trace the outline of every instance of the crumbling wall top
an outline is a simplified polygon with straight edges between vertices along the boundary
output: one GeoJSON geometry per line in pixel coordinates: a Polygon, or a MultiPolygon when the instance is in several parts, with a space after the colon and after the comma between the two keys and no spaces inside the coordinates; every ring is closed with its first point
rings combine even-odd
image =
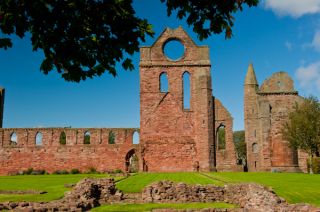
{"type": "Polygon", "coordinates": [[[181,26],[175,29],[166,28],[161,34],[152,46],[146,47],[140,47],[140,67],[148,66],[146,67],[155,66],[165,66],[163,67],[172,66],[210,66],[209,51],[208,46],[197,46],[193,40],[190,37],[184,30],[181,26]],[[176,60],[172,60],[165,55],[164,50],[166,44],[172,40],[179,41],[184,47],[184,52],[183,56],[176,60]]]}
{"type": "Polygon", "coordinates": [[[214,99],[215,118],[215,121],[219,121],[226,120],[228,119],[233,120],[233,119],[230,113],[224,106],[219,99],[215,98],[214,99]]]}
{"type": "Polygon", "coordinates": [[[276,72],[269,78],[264,81],[260,88],[260,92],[263,93],[287,93],[296,92],[294,88],[294,83],[290,76],[285,72],[276,72]]]}

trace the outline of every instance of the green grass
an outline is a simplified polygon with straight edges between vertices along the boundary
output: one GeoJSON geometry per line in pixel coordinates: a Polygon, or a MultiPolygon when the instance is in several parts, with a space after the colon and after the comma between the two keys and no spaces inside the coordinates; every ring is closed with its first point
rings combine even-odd
{"type": "Polygon", "coordinates": [[[30,190],[45,191],[49,193],[43,194],[29,194],[19,195],[13,194],[15,195],[0,194],[0,202],[9,201],[49,201],[62,198],[65,192],[70,189],[64,187],[64,184],[72,183],[76,183],[80,180],[86,177],[105,177],[108,175],[102,174],[79,174],[73,175],[29,175],[7,176],[0,176],[0,190],[30,190]]]}
{"type": "Polygon", "coordinates": [[[168,180],[176,182],[184,182],[190,184],[201,184],[205,185],[206,184],[223,185],[223,183],[219,181],[211,179],[198,173],[191,173],[185,172],[187,173],[141,173],[137,174],[117,183],[117,188],[123,191],[123,192],[132,193],[137,193],[142,191],[144,187],[154,182],[156,182],[162,180],[168,180]]]}
{"type": "MultiPolygon", "coordinates": [[[[125,192],[141,192],[145,186],[157,181],[164,180],[169,180],[177,182],[184,182],[190,184],[207,184],[222,185],[225,183],[252,182],[258,183],[273,188],[276,193],[291,203],[299,203],[303,202],[312,204],[320,207],[320,175],[316,175],[293,173],[233,173],[206,173],[209,177],[204,176],[198,173],[142,173],[132,176],[117,183],[117,188],[125,192]]],[[[47,194],[10,195],[0,195],[0,202],[7,201],[48,201],[63,198],[64,192],[69,189],[64,187],[64,184],[77,182],[84,177],[105,177],[108,175],[96,174],[98,175],[79,174],[75,175],[34,175],[12,176],[0,176],[0,190],[30,190],[47,191],[47,194]]],[[[146,206],[138,206],[130,205],[133,207],[144,207],[146,206]]],[[[147,207],[151,207],[148,203],[147,207]]]]}
{"type": "Polygon", "coordinates": [[[223,203],[185,203],[181,204],[175,203],[164,203],[160,204],[154,203],[150,203],[146,204],[118,204],[104,205],[97,208],[90,210],[94,212],[105,211],[113,211],[122,212],[143,211],[150,211],[154,209],[161,209],[165,208],[176,209],[192,209],[213,208],[235,208],[235,206],[231,204],[223,203]]]}
{"type": "Polygon", "coordinates": [[[299,173],[245,173],[241,172],[235,173],[228,173],[210,173],[209,175],[216,179],[218,179],[230,183],[249,182],[253,182],[264,185],[272,188],[280,196],[286,199],[290,203],[299,203],[303,202],[312,204],[320,207],[320,174],[314,174],[314,175],[299,173]]]}

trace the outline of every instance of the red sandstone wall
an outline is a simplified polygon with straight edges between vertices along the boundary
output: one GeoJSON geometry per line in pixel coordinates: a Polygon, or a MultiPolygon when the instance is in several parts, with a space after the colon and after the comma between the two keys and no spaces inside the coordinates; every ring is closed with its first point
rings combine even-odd
{"type": "Polygon", "coordinates": [[[287,120],[289,111],[291,111],[293,107],[300,97],[295,95],[271,95],[266,96],[272,109],[270,116],[270,120],[271,124],[269,136],[270,141],[271,157],[271,165],[273,168],[277,168],[281,170],[286,170],[286,169],[294,171],[293,167],[298,167],[298,158],[297,151],[292,149],[289,145],[288,141],[285,141],[282,136],[281,131],[283,123],[287,120]]]}
{"type": "Polygon", "coordinates": [[[257,84],[245,84],[244,87],[244,113],[245,139],[247,147],[247,161],[248,171],[252,172],[261,170],[260,169],[260,162],[261,148],[258,148],[258,152],[253,152],[253,144],[258,143],[259,145],[260,129],[259,131],[260,126],[258,120],[258,99],[257,101],[258,96],[256,93],[258,86],[257,84]]]}
{"type": "Polygon", "coordinates": [[[217,135],[217,131],[220,125],[226,126],[225,127],[225,136],[226,148],[224,149],[219,149],[217,143],[218,142],[215,142],[216,148],[216,167],[217,171],[242,171],[242,167],[237,165],[236,162],[236,155],[234,143],[233,138],[233,119],[230,114],[227,110],[218,99],[214,99],[215,121],[215,135],[217,135]]]}
{"type": "Polygon", "coordinates": [[[141,48],[140,66],[140,115],[141,119],[140,124],[141,134],[142,156],[145,163],[145,171],[195,171],[195,164],[199,163],[199,169],[205,171],[213,170],[213,122],[212,97],[210,67],[211,67],[208,54],[208,47],[197,47],[183,29],[180,27],[174,30],[166,29],[151,47],[145,47],[141,48]],[[163,52],[163,47],[170,39],[175,39],[181,41],[185,47],[185,54],[179,61],[173,61],[167,58],[163,52]],[[183,75],[186,71],[190,74],[191,90],[191,108],[188,110],[183,109],[183,75]],[[169,85],[169,91],[165,93],[159,92],[159,77],[162,72],[166,72],[168,77],[169,85]]]}
{"type": "Polygon", "coordinates": [[[132,136],[135,131],[139,131],[139,129],[130,128],[126,129],[89,128],[26,128],[15,128],[13,129],[0,129],[0,174],[3,175],[13,173],[30,168],[41,169],[51,172],[64,169],[69,170],[76,168],[82,171],[86,171],[91,167],[95,168],[99,171],[105,171],[119,169],[126,170],[125,159],[127,153],[132,149],[136,149],[138,157],[140,158],[139,152],[140,148],[138,144],[132,144],[132,136]],[[36,145],[35,140],[37,132],[41,132],[43,136],[42,145],[36,145]],[[108,144],[109,131],[115,132],[115,144],[108,144]],[[83,144],[85,131],[90,131],[90,144],[83,144]],[[63,130],[66,134],[66,145],[60,144],[60,135],[63,130]],[[17,135],[17,144],[10,143],[10,137],[14,131],[17,135]]]}
{"type": "Polygon", "coordinates": [[[286,171],[293,172],[304,170],[303,154],[298,155],[298,152],[290,147],[288,142],[283,139],[281,132],[282,125],[288,119],[288,114],[292,109],[295,103],[299,103],[302,99],[294,89],[293,82],[286,72],[279,72],[272,75],[269,79],[265,80],[259,91],[256,83],[251,84],[249,83],[245,84],[245,105],[244,109],[245,113],[245,130],[247,146],[248,167],[250,171],[286,171]],[[257,143],[257,153],[253,152],[253,144],[257,143]]]}

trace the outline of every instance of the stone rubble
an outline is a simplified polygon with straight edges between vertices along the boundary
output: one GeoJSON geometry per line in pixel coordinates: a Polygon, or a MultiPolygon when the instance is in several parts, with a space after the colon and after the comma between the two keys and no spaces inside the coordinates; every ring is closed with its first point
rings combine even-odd
{"type": "Polygon", "coordinates": [[[65,197],[59,200],[48,202],[12,202],[0,203],[0,211],[6,210],[32,212],[59,211],[87,211],[102,204],[111,203],[180,203],[203,202],[224,202],[234,204],[239,206],[239,208],[229,209],[215,209],[211,208],[199,209],[154,209],[153,212],[246,212],[256,211],[267,212],[275,211],[284,212],[320,212],[320,208],[316,208],[308,204],[289,204],[283,199],[279,197],[271,190],[260,185],[251,183],[247,184],[230,184],[223,187],[208,185],[190,185],[183,183],[176,183],[168,181],[162,181],[154,183],[144,188],[142,194],[125,195],[120,191],[116,189],[114,180],[106,178],[101,179],[91,178],[85,178],[77,183],[72,190],[65,193],[65,197]]]}
{"type": "MultiPolygon", "coordinates": [[[[223,209],[222,211],[255,211],[267,212],[271,211],[306,212],[320,212],[320,208],[316,208],[308,204],[289,204],[283,199],[279,197],[271,190],[260,185],[251,183],[247,184],[232,184],[221,187],[210,185],[203,186],[201,185],[190,185],[183,183],[176,183],[168,181],[159,181],[148,186],[143,190],[142,197],[143,201],[151,203],[169,203],[204,202],[224,202],[239,205],[240,208],[232,209],[223,209]]],[[[221,211],[220,209],[183,210],[163,209],[165,210],[157,210],[158,212],[187,211],[221,211]]]]}
{"type": "Polygon", "coordinates": [[[0,203],[0,211],[5,210],[36,212],[49,211],[87,211],[102,204],[110,202],[117,202],[123,200],[123,193],[116,189],[114,180],[106,178],[101,179],[91,178],[85,178],[77,183],[73,189],[65,193],[65,197],[59,200],[48,202],[21,202],[17,203],[13,202],[0,203]]]}

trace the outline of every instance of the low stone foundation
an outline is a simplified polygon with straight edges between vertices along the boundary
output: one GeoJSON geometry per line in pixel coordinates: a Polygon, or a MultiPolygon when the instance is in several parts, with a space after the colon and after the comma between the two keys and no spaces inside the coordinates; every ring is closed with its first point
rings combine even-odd
{"type": "Polygon", "coordinates": [[[123,202],[130,203],[178,203],[201,202],[224,202],[239,205],[239,208],[233,209],[206,209],[192,210],[158,209],[153,211],[170,212],[196,211],[209,212],[236,211],[241,212],[256,211],[267,212],[271,211],[304,212],[320,212],[320,209],[307,204],[289,204],[283,199],[279,197],[271,190],[256,184],[238,184],[228,185],[221,187],[210,185],[203,186],[199,185],[188,185],[184,183],[176,183],[168,181],[161,181],[150,185],[146,187],[141,195],[137,194],[135,201],[131,202],[124,198],[123,193],[116,189],[114,180],[106,178],[102,179],[97,179],[87,178],[78,182],[72,190],[66,193],[64,199],[48,202],[14,202],[0,203],[0,211],[4,210],[23,211],[87,211],[102,204],[123,202]]]}
{"type": "Polygon", "coordinates": [[[142,194],[143,201],[148,202],[155,202],[159,203],[170,202],[174,203],[177,202],[183,203],[192,202],[220,202],[224,201],[224,189],[225,188],[211,185],[207,185],[206,187],[199,185],[188,185],[184,183],[175,183],[167,181],[161,181],[150,185],[145,188],[142,194]]]}
{"type": "MultiPolygon", "coordinates": [[[[229,211],[261,211],[265,212],[272,211],[288,211],[313,212],[320,211],[320,208],[316,208],[308,204],[289,204],[283,199],[279,197],[271,190],[256,184],[233,184],[222,187],[209,185],[205,186],[197,185],[188,185],[184,183],[175,183],[167,181],[161,181],[150,185],[145,188],[142,195],[142,199],[146,202],[154,203],[177,202],[183,203],[188,202],[224,202],[239,205],[240,208],[228,210],[229,211]]],[[[213,211],[211,210],[206,210],[202,209],[197,211],[213,211]]],[[[167,210],[170,211],[184,211],[182,210],[167,210]]]]}
{"type": "Polygon", "coordinates": [[[116,189],[114,179],[103,179],[85,178],[77,183],[75,187],[70,191],[66,193],[64,199],[48,202],[22,202],[16,203],[14,202],[0,203],[0,211],[4,210],[25,211],[86,211],[90,209],[109,202],[116,202],[122,200],[123,193],[116,189]]]}

